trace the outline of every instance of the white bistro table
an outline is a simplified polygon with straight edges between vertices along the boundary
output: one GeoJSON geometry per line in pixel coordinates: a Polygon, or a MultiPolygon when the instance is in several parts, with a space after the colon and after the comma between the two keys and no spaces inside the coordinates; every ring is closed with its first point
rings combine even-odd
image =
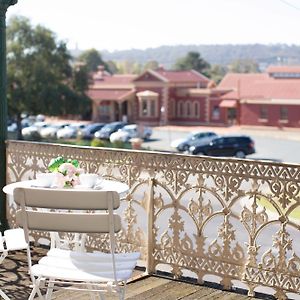
{"type": "MultiPolygon", "coordinates": [[[[127,194],[129,190],[129,186],[126,184],[119,181],[103,179],[101,182],[97,187],[97,190],[110,191],[115,191],[119,193],[121,199],[122,198],[127,194]]],[[[3,192],[9,195],[13,195],[13,192],[15,188],[20,187],[37,187],[35,184],[36,180],[24,180],[26,181],[21,181],[12,183],[7,185],[3,187],[3,192]]],[[[86,188],[79,185],[74,188],[77,190],[89,190],[89,188],[86,188]]]]}
{"type": "MultiPolygon", "coordinates": [[[[59,234],[55,232],[50,232],[50,238],[51,248],[54,247],[65,248],[74,247],[74,249],[80,251],[84,251],[84,246],[86,238],[86,234],[75,234],[72,240],[62,238],[59,234]]],[[[120,198],[124,198],[129,191],[129,186],[126,184],[119,181],[103,179],[100,184],[98,184],[95,190],[104,191],[116,191],[120,196],[120,198]]],[[[26,181],[15,182],[7,185],[3,187],[3,192],[12,197],[14,192],[14,189],[20,187],[35,187],[36,180],[24,180],[26,181]]],[[[66,189],[85,190],[93,190],[93,188],[88,188],[80,186],[76,186],[75,188],[68,188],[66,189]]],[[[36,188],[42,188],[41,186],[36,188]]]]}

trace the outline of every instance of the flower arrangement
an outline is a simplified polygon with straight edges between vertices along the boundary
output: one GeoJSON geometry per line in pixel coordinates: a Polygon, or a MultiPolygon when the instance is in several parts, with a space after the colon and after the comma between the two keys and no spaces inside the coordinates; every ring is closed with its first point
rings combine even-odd
{"type": "Polygon", "coordinates": [[[73,187],[79,184],[80,184],[79,177],[80,174],[84,173],[83,169],[79,168],[79,164],[78,160],[66,159],[60,156],[51,160],[48,166],[48,170],[51,172],[56,174],[55,179],[54,185],[58,187],[58,188],[67,187],[73,187]]]}

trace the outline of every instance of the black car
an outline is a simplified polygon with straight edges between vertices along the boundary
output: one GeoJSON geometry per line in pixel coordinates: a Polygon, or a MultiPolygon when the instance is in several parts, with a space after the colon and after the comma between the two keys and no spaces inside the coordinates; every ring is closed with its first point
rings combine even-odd
{"type": "Polygon", "coordinates": [[[99,130],[107,124],[103,123],[93,123],[88,125],[83,129],[78,131],[78,137],[80,138],[89,140],[94,138],[94,133],[99,130]]]}
{"type": "Polygon", "coordinates": [[[108,124],[107,124],[102,128],[99,130],[95,132],[94,137],[100,139],[109,139],[109,138],[112,133],[117,131],[122,128],[126,125],[129,125],[125,122],[113,122],[108,124]]]}
{"type": "Polygon", "coordinates": [[[192,154],[204,155],[215,156],[234,156],[240,158],[245,158],[247,155],[255,153],[254,142],[250,137],[246,136],[225,136],[219,137],[214,139],[209,143],[196,146],[191,146],[188,151],[192,154]]]}

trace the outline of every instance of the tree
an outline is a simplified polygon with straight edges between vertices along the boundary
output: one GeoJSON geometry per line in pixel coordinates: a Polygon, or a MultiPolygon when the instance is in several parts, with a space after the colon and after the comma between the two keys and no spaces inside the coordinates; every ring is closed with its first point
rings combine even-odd
{"type": "Polygon", "coordinates": [[[109,73],[114,74],[118,73],[119,71],[117,65],[114,61],[110,60],[105,63],[107,64],[109,73]]]}
{"type": "Polygon", "coordinates": [[[228,68],[230,72],[239,73],[259,73],[259,67],[256,61],[255,61],[251,59],[238,59],[236,60],[235,60],[230,64],[228,68]]]}
{"type": "Polygon", "coordinates": [[[208,77],[212,79],[214,82],[218,84],[223,78],[227,72],[227,68],[221,65],[217,65],[219,64],[215,65],[212,65],[209,71],[209,75],[208,77]]]}
{"type": "Polygon", "coordinates": [[[99,65],[103,65],[105,68],[105,70],[109,71],[108,65],[104,62],[99,52],[95,49],[91,49],[84,51],[78,58],[78,60],[85,63],[87,68],[88,72],[97,71],[97,69],[99,65]]]}
{"type": "Polygon", "coordinates": [[[21,113],[26,112],[30,114],[35,114],[60,115],[65,113],[72,114],[78,114],[80,105],[85,101],[82,96],[83,90],[88,86],[84,84],[77,88],[74,88],[74,73],[70,63],[71,57],[64,42],[56,41],[54,33],[44,27],[40,26],[33,27],[28,19],[23,17],[12,17],[8,23],[7,36],[8,96],[7,94],[9,114],[16,117],[20,136],[21,126],[20,128],[21,113]]]}
{"type": "Polygon", "coordinates": [[[177,60],[174,67],[175,70],[188,70],[193,69],[208,76],[208,71],[210,68],[210,64],[204,60],[198,52],[188,52],[188,54],[184,57],[177,60]]]}
{"type": "Polygon", "coordinates": [[[142,70],[142,65],[137,62],[126,60],[125,61],[117,62],[118,73],[121,74],[141,74],[142,70]]]}
{"type": "Polygon", "coordinates": [[[159,63],[158,62],[154,60],[152,60],[148,61],[144,66],[143,69],[144,71],[149,69],[154,70],[158,68],[159,67],[159,63]]]}

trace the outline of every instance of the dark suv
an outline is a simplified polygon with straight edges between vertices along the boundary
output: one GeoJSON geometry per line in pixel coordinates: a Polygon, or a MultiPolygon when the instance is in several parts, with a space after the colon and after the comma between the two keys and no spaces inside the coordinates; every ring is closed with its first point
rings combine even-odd
{"type": "Polygon", "coordinates": [[[128,124],[125,122],[114,122],[107,124],[99,130],[95,132],[94,137],[100,139],[109,139],[111,134],[114,132],[115,132],[124,127],[124,126],[128,124]]]}
{"type": "Polygon", "coordinates": [[[210,143],[200,145],[192,146],[188,150],[192,154],[215,156],[234,156],[240,158],[245,158],[247,155],[255,153],[254,142],[250,137],[246,136],[223,136],[212,140],[210,143]]]}

